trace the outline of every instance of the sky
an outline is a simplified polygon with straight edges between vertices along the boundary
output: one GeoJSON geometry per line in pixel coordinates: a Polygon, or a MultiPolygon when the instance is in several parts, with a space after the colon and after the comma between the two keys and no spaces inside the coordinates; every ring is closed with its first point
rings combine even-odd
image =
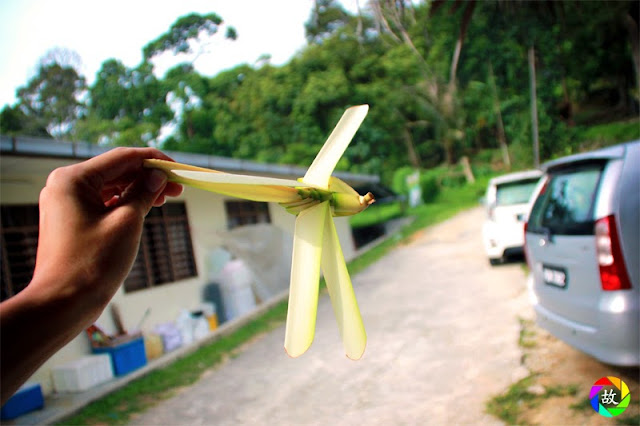
{"type": "MultiPolygon", "coordinates": [[[[95,79],[95,75],[104,61],[111,58],[119,59],[128,67],[134,67],[142,61],[142,47],[168,30],[178,17],[191,13],[217,13],[227,25],[235,27],[239,38],[235,41],[224,40],[224,26],[214,38],[214,42],[208,47],[209,53],[199,56],[194,64],[200,74],[212,76],[223,70],[244,63],[253,64],[261,55],[270,54],[272,65],[280,65],[286,62],[305,45],[304,23],[308,20],[314,0],[112,0],[108,1],[74,0],[0,0],[0,109],[15,102],[16,88],[24,86],[36,75],[38,61],[49,49],[62,48],[73,50],[80,56],[82,63],[80,71],[91,85],[95,79]]],[[[165,55],[153,61],[159,77],[172,65],[192,59],[194,55],[175,58],[170,55],[165,55]]],[[[346,9],[355,13],[357,0],[340,0],[346,9]]]]}

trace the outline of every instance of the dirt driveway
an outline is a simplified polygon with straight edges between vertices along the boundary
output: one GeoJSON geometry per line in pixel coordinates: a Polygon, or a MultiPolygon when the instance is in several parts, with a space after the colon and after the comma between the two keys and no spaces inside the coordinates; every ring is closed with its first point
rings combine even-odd
{"type": "MultiPolygon", "coordinates": [[[[513,384],[530,375],[525,365],[527,348],[520,346],[522,318],[531,318],[522,265],[517,263],[491,268],[483,254],[480,236],[483,211],[475,208],[415,236],[411,242],[397,249],[353,278],[368,335],[368,345],[363,359],[354,363],[344,356],[329,299],[326,295],[320,298],[315,341],[310,350],[300,358],[290,360],[283,351],[284,326],[258,337],[231,359],[205,374],[199,382],[133,419],[132,424],[303,425],[503,424],[500,420],[486,412],[486,402],[494,395],[503,393],[513,384]]],[[[583,370],[584,381],[591,383],[601,376],[583,370]]],[[[560,344],[559,360],[569,348],[560,344]]],[[[530,421],[547,424],[544,416],[530,421]]]]}

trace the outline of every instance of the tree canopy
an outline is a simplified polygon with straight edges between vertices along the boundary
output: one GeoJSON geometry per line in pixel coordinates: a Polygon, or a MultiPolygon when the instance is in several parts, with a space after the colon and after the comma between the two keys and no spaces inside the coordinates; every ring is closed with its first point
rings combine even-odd
{"type": "MultiPolygon", "coordinates": [[[[334,0],[317,0],[305,26],[308,45],[287,63],[276,67],[265,61],[251,65],[244,64],[210,77],[200,75],[189,62],[177,65],[160,78],[153,73],[153,56],[170,51],[176,54],[192,51],[218,32],[224,21],[217,14],[189,15],[177,19],[168,31],[143,47],[143,63],[130,69],[115,58],[105,60],[90,88],[72,68],[53,63],[46,66],[18,92],[18,104],[4,107],[1,117],[2,133],[43,134],[112,145],[154,145],[166,149],[278,163],[308,165],[346,107],[362,103],[371,104],[370,114],[337,168],[355,172],[376,173],[388,181],[394,169],[408,165],[429,168],[501,144],[522,164],[531,164],[531,136],[528,49],[535,45],[540,140],[542,159],[580,149],[574,139],[575,127],[634,117],[638,114],[637,22],[639,5],[634,1],[486,2],[443,0],[424,2],[371,0],[358,16],[351,15],[334,0]]],[[[238,35],[231,26],[225,36],[234,39],[238,35]]]]}

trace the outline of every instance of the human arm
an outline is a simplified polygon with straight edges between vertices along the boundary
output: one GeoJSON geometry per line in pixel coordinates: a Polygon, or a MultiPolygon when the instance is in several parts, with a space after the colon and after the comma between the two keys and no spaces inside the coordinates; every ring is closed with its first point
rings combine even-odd
{"type": "Polygon", "coordinates": [[[50,175],[39,199],[40,214],[39,237],[35,269],[32,281],[25,289],[0,305],[0,373],[1,397],[3,404],[33,372],[52,355],[97,319],[128,274],[138,251],[144,218],[152,207],[162,205],[166,197],[180,195],[182,186],[167,182],[165,175],[161,172],[143,168],[143,160],[148,158],[171,159],[159,151],[151,148],[118,148],[84,162],[54,170],[50,175]]]}

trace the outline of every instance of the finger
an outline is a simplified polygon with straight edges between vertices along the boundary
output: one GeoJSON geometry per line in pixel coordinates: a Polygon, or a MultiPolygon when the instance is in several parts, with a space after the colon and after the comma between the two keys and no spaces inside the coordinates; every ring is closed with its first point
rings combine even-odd
{"type": "Polygon", "coordinates": [[[153,207],[159,207],[165,204],[166,200],[166,197],[176,197],[180,195],[183,191],[183,186],[179,184],[171,182],[167,182],[167,183],[164,189],[153,203],[153,207]]]}
{"type": "MultiPolygon", "coordinates": [[[[114,207],[120,203],[120,195],[126,190],[127,186],[123,185],[110,185],[105,187],[102,192],[102,199],[106,207],[114,207]]],[[[165,204],[166,200],[166,197],[178,197],[183,191],[183,186],[176,183],[168,182],[162,192],[153,203],[153,207],[159,207],[165,204]]]]}
{"type": "Polygon", "coordinates": [[[168,182],[162,194],[171,197],[176,197],[182,194],[183,190],[183,186],[180,184],[172,182],[168,182]]]}
{"type": "Polygon", "coordinates": [[[104,205],[107,207],[111,207],[115,206],[119,203],[120,199],[121,198],[117,195],[114,195],[109,199],[104,202],[104,205]]]}
{"type": "Polygon", "coordinates": [[[101,192],[103,202],[105,202],[105,203],[113,198],[118,196],[126,189],[127,185],[117,185],[113,186],[105,186],[101,192]]]}
{"type": "Polygon", "coordinates": [[[153,203],[153,207],[160,207],[165,204],[166,200],[166,197],[162,194],[160,195],[159,195],[153,203]]]}
{"type": "Polygon", "coordinates": [[[164,198],[163,192],[167,184],[167,178],[165,174],[158,170],[150,170],[146,169],[141,172],[139,176],[120,196],[118,205],[118,209],[133,208],[141,218],[144,218],[157,201],[164,198]]]}
{"type": "Polygon", "coordinates": [[[120,185],[128,183],[135,179],[142,168],[143,160],[152,158],[173,161],[169,156],[154,148],[116,148],[106,153],[93,158],[82,163],[83,171],[85,176],[90,179],[91,184],[98,190],[102,190],[105,185],[111,184],[120,185]]]}

